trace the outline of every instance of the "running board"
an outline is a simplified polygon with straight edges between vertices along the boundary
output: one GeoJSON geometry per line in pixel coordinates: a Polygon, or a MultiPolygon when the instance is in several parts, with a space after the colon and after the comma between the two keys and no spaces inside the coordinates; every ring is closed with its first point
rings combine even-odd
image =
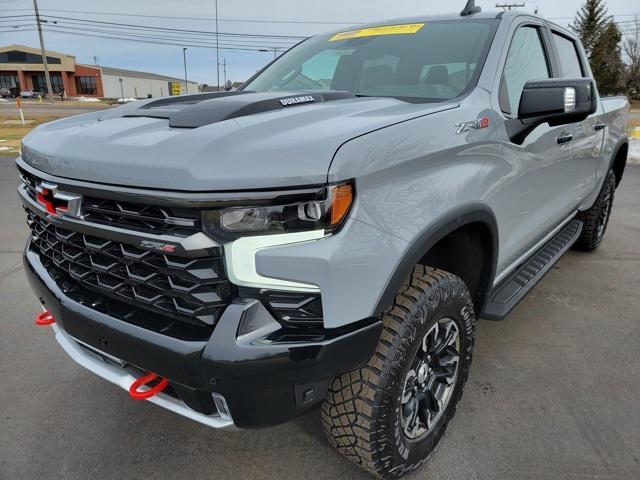
{"type": "Polygon", "coordinates": [[[522,300],[578,239],[582,231],[583,225],[582,221],[574,219],[564,227],[550,240],[544,244],[541,248],[525,261],[512,273],[492,290],[488,296],[488,300],[480,317],[492,320],[501,320],[522,300]]]}

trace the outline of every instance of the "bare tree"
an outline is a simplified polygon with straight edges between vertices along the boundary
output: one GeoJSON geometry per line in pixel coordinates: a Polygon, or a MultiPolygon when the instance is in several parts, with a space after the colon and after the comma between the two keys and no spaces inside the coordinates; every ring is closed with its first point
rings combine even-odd
{"type": "Polygon", "coordinates": [[[625,36],[622,47],[623,55],[625,64],[624,73],[624,84],[627,95],[632,98],[637,98],[640,94],[640,19],[636,18],[633,27],[628,31],[629,33],[625,36]]]}

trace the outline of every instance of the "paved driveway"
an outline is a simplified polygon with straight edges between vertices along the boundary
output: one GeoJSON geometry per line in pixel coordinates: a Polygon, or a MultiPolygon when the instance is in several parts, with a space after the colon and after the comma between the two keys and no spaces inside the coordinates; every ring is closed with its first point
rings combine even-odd
{"type": "MultiPolygon", "coordinates": [[[[479,324],[476,353],[469,381],[458,412],[443,442],[426,467],[408,478],[451,479],[640,479],[640,168],[630,168],[618,194],[610,229],[601,249],[592,254],[570,252],[505,321],[497,323],[483,321],[479,324]]],[[[317,412],[269,430],[228,433],[214,431],[145,403],[131,402],[126,393],[77,366],[63,353],[47,329],[33,327],[32,317],[39,307],[23,276],[20,254],[27,231],[15,194],[15,173],[10,159],[0,159],[0,327],[0,479],[27,479],[261,479],[370,478],[331,451],[323,437],[317,412]]]]}

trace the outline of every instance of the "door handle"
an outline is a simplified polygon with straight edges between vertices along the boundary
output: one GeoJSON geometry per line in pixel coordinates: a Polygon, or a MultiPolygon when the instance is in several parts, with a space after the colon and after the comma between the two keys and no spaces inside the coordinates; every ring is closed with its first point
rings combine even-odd
{"type": "Polygon", "coordinates": [[[557,143],[560,144],[565,144],[573,140],[573,135],[571,134],[563,133],[557,137],[557,143]]]}
{"type": "Polygon", "coordinates": [[[599,131],[604,129],[607,126],[603,123],[598,123],[600,124],[595,124],[593,128],[594,128],[595,131],[599,131]]]}

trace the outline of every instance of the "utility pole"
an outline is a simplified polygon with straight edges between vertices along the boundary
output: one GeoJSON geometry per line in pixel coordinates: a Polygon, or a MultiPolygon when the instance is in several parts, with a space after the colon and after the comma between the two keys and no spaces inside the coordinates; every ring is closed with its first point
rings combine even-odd
{"type": "Polygon", "coordinates": [[[503,8],[504,11],[509,10],[509,11],[513,8],[523,8],[525,7],[525,3],[506,3],[502,4],[496,4],[495,7],[498,8],[503,8]]]}
{"type": "Polygon", "coordinates": [[[214,0],[215,2],[215,18],[216,40],[216,55],[217,77],[217,91],[220,92],[220,71],[219,67],[220,65],[219,58],[219,37],[218,14],[218,0],[214,0]]]}
{"type": "Polygon", "coordinates": [[[186,55],[187,47],[183,47],[183,52],[184,70],[185,90],[185,91],[188,95],[188,87],[187,72],[186,55]]]}
{"type": "Polygon", "coordinates": [[[34,7],[37,26],[39,37],[42,58],[44,67],[48,98],[49,102],[53,103],[53,95],[50,76],[45,47],[44,42],[43,32],[38,9],[37,0],[33,0],[34,7]]]}
{"type": "Polygon", "coordinates": [[[223,85],[225,86],[226,89],[227,80],[226,69],[227,61],[226,63],[226,58],[224,58],[222,63],[223,67],[223,75],[224,81],[223,85]]]}

